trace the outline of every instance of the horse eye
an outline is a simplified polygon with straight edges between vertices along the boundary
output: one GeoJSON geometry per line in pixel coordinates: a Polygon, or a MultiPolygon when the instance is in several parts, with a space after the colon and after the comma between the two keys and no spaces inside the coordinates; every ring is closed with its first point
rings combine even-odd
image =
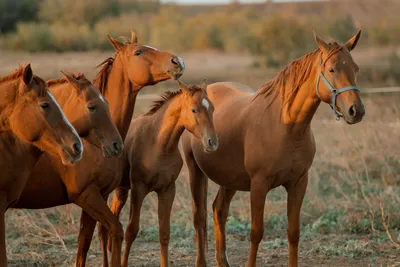
{"type": "Polygon", "coordinates": [[[90,111],[94,111],[95,110],[95,106],[88,106],[88,108],[90,111]]]}
{"type": "Polygon", "coordinates": [[[334,73],[335,72],[333,68],[332,67],[329,71],[332,73],[334,73]]]}
{"type": "Polygon", "coordinates": [[[198,113],[198,110],[194,108],[192,109],[192,113],[194,113],[194,114],[198,113]]]}
{"type": "Polygon", "coordinates": [[[137,56],[141,55],[142,53],[142,51],[140,50],[136,50],[138,51],[135,51],[134,55],[137,56]]]}
{"type": "Polygon", "coordinates": [[[49,107],[49,103],[43,102],[45,103],[42,103],[40,104],[41,108],[45,109],[49,107]]]}

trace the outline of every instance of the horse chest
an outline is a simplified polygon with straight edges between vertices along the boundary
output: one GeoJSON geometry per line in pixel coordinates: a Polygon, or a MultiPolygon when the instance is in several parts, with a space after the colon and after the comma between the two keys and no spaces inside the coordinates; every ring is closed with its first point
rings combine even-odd
{"type": "Polygon", "coordinates": [[[14,170],[2,168],[0,163],[0,170],[2,171],[1,178],[0,187],[1,195],[6,196],[7,200],[7,204],[17,201],[29,177],[29,169],[25,167],[21,166],[22,167],[14,170]]]}
{"type": "Polygon", "coordinates": [[[131,177],[134,181],[143,183],[148,187],[149,191],[155,191],[160,190],[168,186],[178,178],[181,169],[183,165],[182,158],[177,150],[178,153],[158,154],[154,154],[148,157],[142,157],[137,163],[141,164],[131,164],[131,177]]]}
{"type": "MultiPolygon", "coordinates": [[[[312,141],[307,139],[300,140],[291,140],[283,142],[279,142],[275,144],[275,148],[271,150],[275,153],[271,153],[271,162],[273,162],[272,166],[278,170],[278,171],[285,170],[293,172],[297,172],[299,170],[309,169],[312,163],[315,153],[315,147],[312,141]]],[[[271,144],[272,148],[274,146],[271,144]]]]}

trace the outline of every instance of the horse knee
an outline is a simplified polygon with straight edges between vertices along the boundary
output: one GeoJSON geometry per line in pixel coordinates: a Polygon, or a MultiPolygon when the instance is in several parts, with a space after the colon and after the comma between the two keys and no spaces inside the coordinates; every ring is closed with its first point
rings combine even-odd
{"type": "Polygon", "coordinates": [[[127,228],[125,234],[125,239],[128,240],[132,239],[136,239],[137,236],[139,231],[139,225],[137,224],[132,224],[130,223],[127,228]]]}
{"type": "Polygon", "coordinates": [[[260,243],[263,237],[264,232],[264,228],[263,227],[259,228],[253,227],[251,229],[250,238],[252,243],[260,243]]]}
{"type": "Polygon", "coordinates": [[[124,240],[123,239],[124,234],[122,224],[119,222],[115,223],[117,224],[112,225],[111,229],[111,233],[110,233],[113,239],[120,241],[124,240]]]}
{"type": "Polygon", "coordinates": [[[160,235],[159,241],[161,245],[162,246],[168,246],[170,241],[170,233],[168,232],[169,233],[161,234],[160,235]]]}
{"type": "Polygon", "coordinates": [[[298,245],[300,236],[300,229],[298,229],[297,227],[294,229],[288,228],[287,232],[288,238],[289,243],[293,245],[298,245]]]}

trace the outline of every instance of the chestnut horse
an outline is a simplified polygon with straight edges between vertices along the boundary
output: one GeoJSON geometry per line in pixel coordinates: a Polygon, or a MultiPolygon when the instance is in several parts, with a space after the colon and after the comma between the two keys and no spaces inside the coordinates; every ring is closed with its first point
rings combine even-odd
{"type": "Polygon", "coordinates": [[[178,144],[181,136],[185,129],[192,133],[194,137],[200,140],[205,151],[215,151],[219,146],[212,119],[214,108],[207,96],[206,91],[207,85],[205,80],[198,86],[193,85],[188,87],[178,80],[180,91],[163,93],[161,100],[155,102],[148,113],[132,121],[125,143],[124,157],[127,161],[120,187],[116,189],[111,207],[114,214],[119,215],[127,199],[129,189],[131,189],[130,219],[125,235],[126,244],[122,263],[122,267],[127,267],[130,250],[139,230],[140,211],[143,201],[147,194],[154,191],[158,194],[158,208],[160,252],[160,266],[164,267],[168,266],[168,248],[170,237],[170,216],[175,194],[175,182],[178,177],[183,165],[181,155],[178,149],[178,144]]]}
{"type": "MultiPolygon", "coordinates": [[[[32,181],[24,190],[24,201],[17,203],[17,208],[45,208],[74,203],[82,208],[81,223],[78,241],[78,250],[76,258],[76,266],[85,266],[87,254],[90,246],[97,220],[103,226],[99,228],[100,240],[105,240],[102,245],[103,251],[103,266],[108,266],[107,251],[107,231],[111,234],[113,246],[111,266],[121,266],[121,249],[123,237],[123,228],[117,217],[111,211],[107,204],[108,195],[120,184],[122,173],[120,166],[121,160],[116,158],[105,159],[102,155],[102,151],[85,141],[85,152],[81,161],[76,166],[61,174],[57,167],[46,161],[41,161],[37,166],[37,172],[31,177],[32,181]],[[47,185],[41,190],[36,184],[47,185]]],[[[124,140],[132,118],[137,95],[143,87],[173,78],[178,79],[184,72],[184,65],[182,59],[169,53],[160,51],[149,46],[138,44],[136,34],[132,32],[131,42],[123,43],[109,36],[111,43],[117,51],[114,57],[108,58],[101,64],[102,68],[93,82],[100,90],[109,103],[112,120],[124,140]]]]}
{"type": "Polygon", "coordinates": [[[83,146],[80,139],[75,130],[67,120],[54,98],[48,90],[45,82],[39,77],[34,75],[29,64],[24,67],[21,67],[13,73],[0,79],[0,171],[1,175],[0,186],[0,263],[1,267],[7,266],[5,235],[5,212],[19,197],[24,186],[36,161],[44,150],[62,159],[63,164],[73,164],[81,159],[83,146]]]}
{"type": "MultiPolygon", "coordinates": [[[[109,105],[100,92],[83,74],[72,74],[63,73],[65,77],[57,80],[49,80],[47,83],[49,89],[61,107],[68,120],[72,123],[78,134],[85,141],[103,150],[103,157],[111,157],[118,156],[122,153],[123,145],[122,139],[112,121],[110,116],[109,105]]],[[[58,158],[48,153],[46,153],[41,156],[31,174],[33,178],[28,180],[19,200],[11,208],[36,208],[41,205],[48,205],[60,197],[54,194],[42,195],[45,192],[52,189],[55,183],[59,183],[61,187],[64,180],[56,179],[50,183],[38,183],[34,177],[56,171],[62,177],[64,172],[73,172],[76,166],[65,167],[61,164],[58,158]],[[53,167],[48,169],[47,164],[51,164],[53,167]],[[38,204],[41,200],[44,204],[38,204]],[[32,201],[33,197],[37,201],[32,201]],[[47,171],[42,169],[46,167],[47,171]]]]}
{"type": "Polygon", "coordinates": [[[266,195],[272,189],[279,186],[284,186],[288,194],[287,204],[289,253],[289,267],[298,266],[298,249],[300,230],[300,211],[308,180],[308,170],[312,164],[316,149],[310,123],[321,101],[330,104],[337,118],[343,117],[348,124],[360,123],[365,113],[358,89],[355,85],[358,68],[349,52],[355,48],[360,36],[359,32],[342,46],[335,42],[328,44],[315,35],[318,49],[294,61],[272,80],[261,86],[256,93],[244,85],[226,82],[209,85],[207,91],[209,97],[215,106],[214,120],[217,134],[220,141],[219,149],[213,153],[207,154],[203,151],[202,144],[195,138],[188,134],[183,135],[183,148],[190,175],[190,183],[193,199],[193,214],[198,248],[196,266],[205,266],[206,220],[207,176],[221,187],[213,204],[216,256],[216,260],[219,266],[229,266],[226,251],[225,229],[230,203],[237,190],[251,192],[251,247],[246,267],[256,267],[256,258],[259,244],[262,239],[264,229],[263,218],[266,195]]]}

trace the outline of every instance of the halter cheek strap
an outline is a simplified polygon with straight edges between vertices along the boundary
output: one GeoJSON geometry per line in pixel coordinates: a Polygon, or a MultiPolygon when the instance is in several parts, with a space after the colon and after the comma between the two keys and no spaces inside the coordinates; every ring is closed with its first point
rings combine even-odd
{"type": "MultiPolygon", "coordinates": [[[[325,77],[321,71],[319,76],[318,77],[316,85],[316,93],[319,98],[320,98],[318,90],[320,79],[322,79],[322,80],[332,93],[332,103],[331,107],[337,120],[340,120],[341,117],[343,117],[343,115],[339,114],[336,109],[336,104],[337,96],[343,92],[351,90],[360,91],[358,87],[356,86],[351,86],[338,89],[334,88],[325,77]]],[[[321,67],[322,65],[322,59],[321,61],[321,67]]]]}

